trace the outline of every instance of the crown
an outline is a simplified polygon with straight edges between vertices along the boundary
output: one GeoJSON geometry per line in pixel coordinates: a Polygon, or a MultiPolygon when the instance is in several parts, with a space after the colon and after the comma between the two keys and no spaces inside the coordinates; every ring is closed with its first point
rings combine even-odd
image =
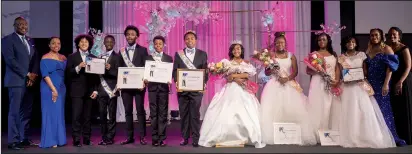
{"type": "Polygon", "coordinates": [[[346,29],[346,26],[340,26],[336,23],[332,23],[334,24],[326,25],[322,24],[319,26],[323,29],[321,30],[315,31],[316,36],[317,35],[321,35],[319,34],[325,33],[329,35],[330,36],[334,34],[336,34],[340,32],[341,30],[346,29]]]}
{"type": "Polygon", "coordinates": [[[193,33],[196,34],[196,32],[192,30],[188,30],[188,32],[187,30],[185,34],[189,33],[193,33]]]}
{"type": "Polygon", "coordinates": [[[242,45],[242,42],[239,40],[234,40],[230,43],[233,44],[237,44],[242,45]]]}

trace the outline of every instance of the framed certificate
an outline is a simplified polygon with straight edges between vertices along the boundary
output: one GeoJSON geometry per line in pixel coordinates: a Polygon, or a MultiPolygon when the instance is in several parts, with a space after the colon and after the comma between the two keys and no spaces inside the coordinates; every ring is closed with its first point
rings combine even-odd
{"type": "Polygon", "coordinates": [[[105,73],[105,69],[106,61],[105,59],[89,57],[86,57],[86,64],[85,71],[86,73],[97,74],[103,74],[105,73]]]}
{"type": "Polygon", "coordinates": [[[340,138],[339,131],[329,130],[320,130],[318,131],[321,144],[321,146],[338,146],[340,142],[340,138]]]}
{"type": "Polygon", "coordinates": [[[145,66],[144,79],[148,80],[149,82],[166,83],[171,82],[173,70],[173,63],[162,62],[152,61],[148,61],[150,60],[146,61],[145,66]]]}
{"type": "Polygon", "coordinates": [[[293,123],[274,123],[274,144],[300,144],[302,143],[301,136],[301,129],[300,125],[293,123]]]}
{"type": "Polygon", "coordinates": [[[117,87],[120,89],[142,89],[143,87],[144,67],[119,67],[118,70],[118,78],[117,87]]]}
{"type": "Polygon", "coordinates": [[[196,92],[194,91],[203,92],[204,90],[204,76],[205,70],[203,69],[177,69],[177,75],[176,73],[177,78],[177,82],[178,92],[189,91],[196,92]]]}
{"type": "Polygon", "coordinates": [[[351,69],[343,69],[342,71],[343,77],[343,81],[346,82],[362,80],[365,78],[364,75],[363,68],[355,68],[351,69]]]}

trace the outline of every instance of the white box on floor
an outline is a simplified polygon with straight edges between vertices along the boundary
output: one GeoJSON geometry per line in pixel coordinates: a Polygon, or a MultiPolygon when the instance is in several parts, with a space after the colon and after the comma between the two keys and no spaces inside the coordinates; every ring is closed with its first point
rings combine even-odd
{"type": "Polygon", "coordinates": [[[320,141],[322,146],[338,146],[340,142],[340,136],[339,131],[331,130],[318,130],[320,141]]]}
{"type": "Polygon", "coordinates": [[[274,123],[274,144],[300,144],[302,143],[301,136],[301,129],[300,125],[293,123],[274,123]]]}

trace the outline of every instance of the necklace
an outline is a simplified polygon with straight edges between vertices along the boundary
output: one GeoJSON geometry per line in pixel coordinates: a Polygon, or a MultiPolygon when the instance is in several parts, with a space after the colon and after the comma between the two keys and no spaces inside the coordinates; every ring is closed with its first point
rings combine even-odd
{"type": "Polygon", "coordinates": [[[345,54],[345,56],[349,57],[357,55],[358,51],[354,51],[353,53],[355,54],[349,55],[347,51],[345,54]]]}
{"type": "Polygon", "coordinates": [[[282,54],[281,52],[279,56],[278,57],[278,52],[275,52],[275,58],[280,58],[281,59],[286,57],[286,53],[288,53],[286,51],[282,51],[282,54]],[[282,57],[281,58],[281,56],[282,56],[282,57]]]}

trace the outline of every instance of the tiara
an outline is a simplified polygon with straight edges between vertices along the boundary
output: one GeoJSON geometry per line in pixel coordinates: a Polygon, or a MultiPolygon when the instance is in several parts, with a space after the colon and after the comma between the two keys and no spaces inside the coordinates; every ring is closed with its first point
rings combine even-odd
{"type": "Polygon", "coordinates": [[[242,45],[242,42],[239,40],[234,40],[230,43],[233,44],[237,44],[242,45]]]}
{"type": "Polygon", "coordinates": [[[196,32],[192,30],[188,30],[188,32],[187,30],[185,34],[189,33],[193,33],[196,34],[196,32]]]}
{"type": "Polygon", "coordinates": [[[319,34],[325,33],[329,35],[329,36],[333,36],[331,35],[336,34],[340,32],[341,30],[346,29],[346,26],[340,26],[336,23],[330,25],[326,25],[322,24],[319,26],[323,29],[315,32],[316,35],[321,35],[319,34]]]}

